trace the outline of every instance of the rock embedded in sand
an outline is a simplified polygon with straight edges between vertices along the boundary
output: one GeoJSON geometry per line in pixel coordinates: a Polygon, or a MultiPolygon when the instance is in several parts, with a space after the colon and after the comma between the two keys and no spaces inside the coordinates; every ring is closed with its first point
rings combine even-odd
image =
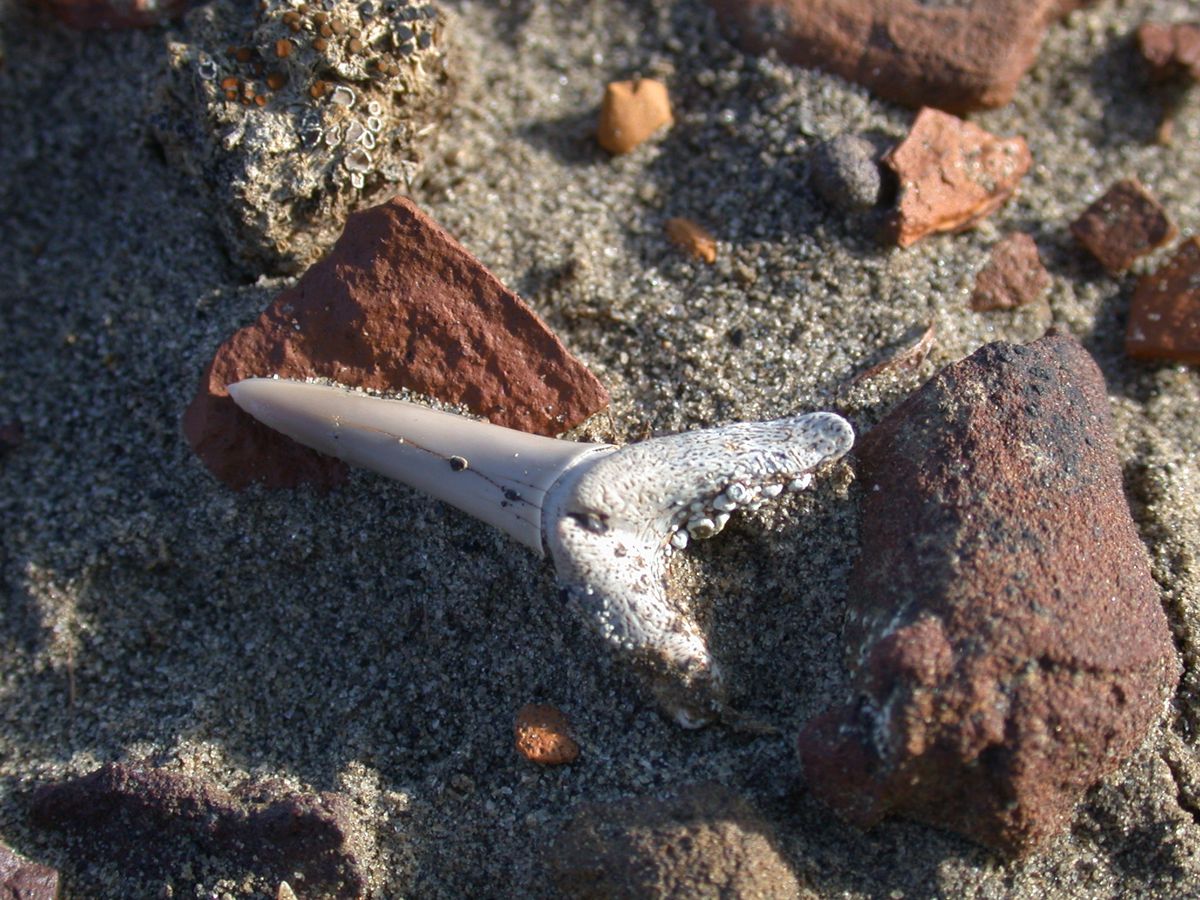
{"type": "Polygon", "coordinates": [[[392,194],[411,180],[427,139],[450,104],[451,84],[442,37],[443,23],[431,3],[386,4],[377,0],[335,0],[301,9],[287,0],[248,4],[219,0],[190,12],[180,39],[168,43],[165,75],[159,89],[151,125],[169,160],[212,196],[216,224],[235,262],[250,274],[300,272],[329,249],[351,211],[392,194]]]}
{"type": "Polygon", "coordinates": [[[1128,355],[1138,359],[1171,361],[1195,364],[1200,363],[1200,238],[1192,237],[1181,244],[1170,261],[1158,270],[1140,279],[1132,300],[1126,334],[1125,348],[1128,355]]]}
{"type": "Polygon", "coordinates": [[[1041,261],[1036,244],[1030,236],[1017,232],[1006,236],[993,247],[988,261],[977,275],[971,299],[971,308],[976,311],[1005,310],[1016,308],[1037,301],[1044,293],[1050,283],[1050,277],[1041,261]]]}
{"type": "Polygon", "coordinates": [[[204,779],[160,768],[109,763],[88,775],[39,788],[31,802],[31,818],[36,826],[67,831],[84,837],[89,848],[132,868],[161,867],[171,859],[173,845],[186,844],[190,855],[197,852],[223,857],[242,865],[268,868],[280,877],[301,875],[314,896],[358,897],[366,895],[368,846],[355,821],[352,801],[335,793],[301,794],[277,782],[247,784],[232,792],[204,779]]]}
{"type": "Polygon", "coordinates": [[[1009,199],[1033,161],[1026,143],[1022,137],[1001,139],[970,123],[938,110],[926,108],[918,114],[907,137],[883,157],[884,163],[895,172],[899,180],[899,198],[894,220],[895,241],[901,247],[907,247],[928,234],[970,228],[1009,199]]]}
{"type": "Polygon", "coordinates": [[[193,449],[218,478],[239,490],[256,481],[273,488],[310,483],[326,488],[345,478],[344,463],[309,450],[261,424],[236,407],[225,387],[246,377],[327,378],[348,386],[373,390],[406,390],[465,407],[496,424],[545,435],[560,434],[606,406],[610,400],[604,388],[515,293],[505,288],[485,266],[406,198],[398,198],[351,216],[329,256],[308,270],[293,287],[282,292],[256,322],[235,333],[219,347],[184,418],[184,431],[193,449]]]}
{"type": "Polygon", "coordinates": [[[579,746],[571,736],[569,723],[565,715],[555,707],[543,704],[527,704],[518,711],[514,725],[515,745],[519,753],[532,762],[546,766],[564,765],[573,762],[579,757],[579,746]]]}
{"type": "Polygon", "coordinates": [[[850,702],[805,724],[798,742],[805,778],[816,794],[851,822],[868,827],[891,813],[949,828],[1005,853],[1024,854],[1067,827],[1075,804],[1089,787],[1118,767],[1146,736],[1179,677],[1179,666],[1147,555],[1125,500],[1103,377],[1087,352],[1071,337],[1053,332],[1028,346],[993,343],[939,373],[863,438],[857,450],[863,494],[862,556],[851,576],[847,636],[856,665],[850,702]]]}
{"type": "Polygon", "coordinates": [[[1200,81],[1200,22],[1161,23],[1155,22],[1146,22],[1138,27],[1137,39],[1140,52],[1150,67],[1151,79],[1155,81],[1168,81],[1182,78],[1194,82],[1200,81]]]}
{"type": "Polygon", "coordinates": [[[150,27],[160,24],[182,13],[192,4],[192,0],[35,0],[36,4],[47,9],[63,23],[73,28],[109,30],[150,27]]]}
{"type": "Polygon", "coordinates": [[[815,898],[815,894],[802,885],[775,847],[772,828],[742,799],[721,786],[686,787],[670,799],[640,798],[612,803],[585,805],[555,842],[549,859],[557,886],[565,896],[583,898],[669,898],[680,897],[815,898]]]}
{"type": "Polygon", "coordinates": [[[671,125],[673,121],[667,85],[654,79],[642,78],[630,81],[613,82],[607,85],[602,102],[597,129],[597,140],[603,148],[615,155],[629,153],[660,129],[671,125]]]}
{"type": "Polygon", "coordinates": [[[1104,267],[1111,274],[1120,274],[1130,267],[1136,260],[1173,239],[1177,231],[1163,207],[1137,179],[1120,180],[1088,207],[1070,226],[1073,235],[1104,267]]]}
{"type": "Polygon", "coordinates": [[[54,900],[58,897],[59,875],[57,871],[49,867],[35,863],[18,855],[4,844],[0,842],[0,900],[54,900]]]}
{"type": "Polygon", "coordinates": [[[1083,3],[1072,0],[980,0],[929,3],[919,0],[710,0],[739,44],[755,52],[774,50],[787,62],[832,73],[864,86],[882,98],[913,107],[931,106],[958,113],[1003,105],[1011,99],[1019,81],[1037,57],[1045,28],[1060,16],[1083,3]]]}
{"type": "Polygon", "coordinates": [[[697,223],[687,218],[676,217],[668,220],[665,224],[665,231],[670,241],[686,252],[689,256],[710,264],[715,262],[717,254],[716,241],[712,234],[697,223]]]}
{"type": "Polygon", "coordinates": [[[813,185],[822,198],[839,210],[849,213],[860,212],[871,208],[879,202],[882,180],[874,146],[866,139],[857,135],[845,133],[815,146],[811,158],[811,176],[813,185]]]}

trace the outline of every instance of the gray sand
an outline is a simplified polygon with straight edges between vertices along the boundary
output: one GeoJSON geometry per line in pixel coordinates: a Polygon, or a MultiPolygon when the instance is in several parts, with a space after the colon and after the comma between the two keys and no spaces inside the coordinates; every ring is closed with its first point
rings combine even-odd
{"type": "Polygon", "coordinates": [[[216,344],[259,312],[285,281],[242,282],[223,254],[206,208],[148,142],[143,108],[162,57],[162,32],[83,35],[52,27],[12,4],[0,5],[0,275],[0,422],[20,418],[27,440],[0,462],[0,659],[0,838],[63,872],[65,897],[274,896],[275,883],[212,859],[185,859],[159,877],[143,878],[80,856],[67,837],[28,825],[27,801],[34,786],[115,760],[140,760],[233,783],[250,776],[351,795],[377,847],[372,883],[380,896],[547,895],[543,851],[580,802],[665,793],[683,783],[717,779],[749,797],[778,828],[783,855],[822,897],[1158,897],[1200,895],[1200,661],[1199,379],[1193,369],[1131,365],[1120,344],[1133,278],[1111,279],[1073,245],[1066,224],[1113,180],[1135,175],[1155,191],[1186,235],[1200,229],[1200,98],[1183,107],[1171,148],[1152,144],[1160,102],[1145,90],[1129,37],[1141,19],[1194,16],[1189,2],[1101,2],[1055,28],[1013,105],[974,119],[996,134],[1024,134],[1036,159],[1018,197],[973,233],[928,239],[905,252],[878,246],[866,221],[835,214],[804,185],[806,148],[847,129],[898,139],[912,117],[839,80],[740,55],[720,37],[703,1],[454,2],[462,98],[413,197],[527,300],[612,390],[614,407],[579,434],[614,439],[831,407],[866,429],[934,370],[993,339],[1032,340],[1052,321],[1078,335],[1098,359],[1110,386],[1129,495],[1188,671],[1161,728],[1124,769],[1088,794],[1068,832],[1031,860],[1009,863],[946,832],[897,820],[864,834],[833,819],[800,785],[791,741],[802,720],[842,700],[847,680],[838,644],[847,572],[857,556],[856,486],[845,465],[806,494],[732,521],[725,533],[687,553],[676,575],[694,583],[738,706],[779,727],[776,737],[683,731],[660,717],[587,631],[560,608],[549,567],[471,519],[361,471],[338,493],[232,493],[209,476],[182,440],[179,419],[216,344]],[[603,82],[640,73],[668,80],[678,120],[670,133],[626,158],[609,159],[589,137],[603,82]],[[1011,228],[1032,233],[1053,276],[1048,309],[978,315],[967,308],[972,280],[992,243],[1011,228]],[[514,712],[527,701],[552,702],[571,716],[584,754],[574,766],[541,771],[514,753],[514,712]],[[937,321],[940,342],[920,371],[839,387],[928,321],[937,321]],[[663,221],[678,214],[704,222],[721,241],[712,267],[683,258],[662,236],[663,221]]]}

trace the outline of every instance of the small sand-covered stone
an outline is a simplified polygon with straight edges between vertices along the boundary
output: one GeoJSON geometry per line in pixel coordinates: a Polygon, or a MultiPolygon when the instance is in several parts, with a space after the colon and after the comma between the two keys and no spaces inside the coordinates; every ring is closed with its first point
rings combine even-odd
{"type": "Polygon", "coordinates": [[[1175,227],[1161,204],[1138,180],[1132,178],[1119,181],[1088,207],[1071,225],[1071,233],[1112,275],[1124,272],[1138,259],[1173,239],[1176,233],[1175,227]]]}
{"type": "Polygon", "coordinates": [[[811,159],[811,176],[813,185],[822,198],[835,207],[846,212],[858,212],[871,208],[879,202],[882,180],[874,146],[864,138],[853,134],[845,133],[815,146],[811,159]]]}
{"type": "Polygon", "coordinates": [[[547,766],[563,765],[573,762],[578,758],[580,750],[576,741],[571,737],[569,723],[565,715],[555,707],[543,704],[527,704],[518,711],[514,726],[516,748],[521,755],[532,762],[547,766]]]}
{"type": "Polygon", "coordinates": [[[670,898],[755,898],[759,900],[815,900],[816,894],[803,886],[776,848],[772,827],[742,798],[722,787],[706,785],[683,788],[669,799],[639,798],[607,804],[590,804],[583,807],[552,847],[548,860],[560,892],[571,898],[666,900],[670,898]]]}
{"type": "Polygon", "coordinates": [[[212,197],[215,221],[235,262],[250,274],[298,272],[317,260],[334,242],[349,212],[391,195],[411,181],[427,143],[450,102],[450,76],[442,39],[443,24],[431,3],[380,4],[341,0],[296,9],[290,0],[245,4],[219,0],[191,11],[179,39],[167,44],[167,63],[150,124],[169,160],[212,197]],[[346,40],[300,39],[325,14],[354,26],[371,52],[355,52],[346,40]]]}
{"type": "Polygon", "coordinates": [[[710,0],[742,45],[756,52],[774,50],[789,63],[830,72],[863,85],[880,97],[914,107],[931,106],[959,113],[1006,104],[1015,93],[1018,82],[1037,57],[1043,33],[1050,22],[1088,0],[981,0],[974,2],[923,2],[919,0],[710,0]]]}
{"type": "Polygon", "coordinates": [[[894,222],[895,242],[906,248],[929,233],[968,229],[1011,198],[1032,160],[1026,141],[1020,137],[1001,139],[970,123],[938,110],[926,108],[919,113],[907,137],[885,155],[883,160],[899,178],[899,197],[894,222]]]}
{"type": "Polygon", "coordinates": [[[1165,81],[1183,78],[1193,82],[1200,81],[1200,22],[1161,23],[1155,22],[1146,22],[1138,27],[1137,36],[1139,50],[1149,66],[1152,80],[1165,81]]]}
{"type": "Polygon", "coordinates": [[[668,220],[665,224],[665,230],[669,239],[689,255],[710,264],[715,262],[717,254],[716,240],[713,235],[697,223],[687,218],[677,217],[668,220]]]}
{"type": "Polygon", "coordinates": [[[971,301],[971,309],[978,311],[1011,309],[1029,304],[1039,299],[1050,284],[1050,277],[1041,261],[1036,244],[1030,236],[1020,232],[1007,235],[993,247],[988,261],[977,275],[971,301]]]}
{"type": "Polygon", "coordinates": [[[158,867],[171,853],[171,843],[188,842],[194,852],[217,856],[292,877],[298,873],[318,896],[359,897],[365,894],[370,845],[355,823],[353,802],[336,793],[302,794],[285,787],[281,782],[248,783],[231,792],[211,781],[164,768],[109,763],[88,775],[40,787],[31,801],[31,818],[38,827],[64,830],[82,837],[91,851],[133,869],[158,867]]]}
{"type": "Polygon", "coordinates": [[[344,478],[344,463],[301,446],[258,422],[236,407],[226,386],[249,376],[326,377],[348,386],[380,390],[408,390],[449,403],[460,403],[496,424],[551,436],[569,429],[608,404],[608,392],[523,301],[462,246],[407,199],[400,198],[350,216],[344,233],[326,259],[311,267],[295,285],[281,293],[257,321],[233,334],[217,351],[184,418],[184,431],[193,449],[217,477],[239,490],[257,481],[273,488],[309,483],[327,487],[344,478]]]}
{"type": "Polygon", "coordinates": [[[55,900],[58,896],[59,875],[57,871],[49,867],[35,863],[18,855],[4,844],[0,842],[0,900],[55,900]]]}
{"type": "Polygon", "coordinates": [[[866,827],[893,813],[949,828],[1005,853],[1026,854],[1068,826],[1077,800],[1140,745],[1176,684],[1180,670],[1147,555],[1125,500],[1120,462],[1114,448],[1105,383],[1094,361],[1072,336],[1053,333],[1027,346],[992,343],[938,374],[862,439],[857,450],[863,501],[862,553],[850,579],[847,636],[851,658],[858,661],[848,704],[806,723],[798,742],[808,786],[846,819],[866,827]]]}
{"type": "Polygon", "coordinates": [[[1127,328],[1125,346],[1128,355],[1139,359],[1173,361],[1195,364],[1200,363],[1200,238],[1192,237],[1181,244],[1170,261],[1157,271],[1140,279],[1133,297],[1127,328]]]}
{"type": "Polygon", "coordinates": [[[673,121],[667,85],[653,79],[643,78],[637,80],[608,83],[602,102],[597,130],[597,140],[603,148],[616,155],[629,153],[660,129],[671,125],[673,121]]]}

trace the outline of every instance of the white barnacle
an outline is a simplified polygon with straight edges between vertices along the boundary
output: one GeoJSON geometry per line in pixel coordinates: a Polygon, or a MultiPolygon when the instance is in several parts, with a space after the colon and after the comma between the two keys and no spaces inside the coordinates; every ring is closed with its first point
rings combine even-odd
{"type": "Polygon", "coordinates": [[[668,598],[668,568],[671,555],[692,540],[716,535],[731,517],[721,497],[743,501],[778,496],[784,486],[808,482],[817,468],[846,454],[853,442],[853,429],[833,413],[811,413],[767,422],[743,423],[652,439],[622,447],[565,441],[512,430],[403,401],[379,399],[326,386],[275,379],[250,379],[228,386],[234,401],[253,417],[308,446],[407,483],[498,528],[536,553],[549,555],[566,598],[608,645],[645,673],[660,704],[682,726],[700,727],[725,713],[722,675],[693,616],[668,598]]]}

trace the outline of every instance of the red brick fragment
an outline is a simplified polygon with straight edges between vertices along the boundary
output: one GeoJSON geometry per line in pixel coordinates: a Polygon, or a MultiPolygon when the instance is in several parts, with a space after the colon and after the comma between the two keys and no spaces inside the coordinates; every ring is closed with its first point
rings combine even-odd
{"type": "Polygon", "coordinates": [[[1129,268],[1136,260],[1173,239],[1177,232],[1164,208],[1138,180],[1130,178],[1119,181],[1091,205],[1070,225],[1072,234],[1112,274],[1119,274],[1129,268]]]}
{"type": "Polygon", "coordinates": [[[407,199],[399,198],[350,216],[343,234],[327,257],[310,268],[293,287],[281,293],[256,322],[235,333],[219,347],[184,418],[184,431],[193,449],[216,476],[238,490],[258,481],[273,488],[309,483],[326,488],[344,479],[345,464],[304,447],[258,423],[235,406],[225,387],[250,376],[324,377],[352,387],[382,390],[404,389],[466,407],[494,423],[547,436],[567,430],[608,405],[608,392],[516,294],[502,285],[486,267],[407,199]]]}
{"type": "Polygon", "coordinates": [[[1164,360],[1194,364],[1200,363],[1200,238],[1193,237],[1183,242],[1170,261],[1157,271],[1140,278],[1133,297],[1127,329],[1125,346],[1127,355],[1137,359],[1164,360]]]}
{"type": "Polygon", "coordinates": [[[976,311],[1017,308],[1038,300],[1049,286],[1050,277],[1041,261],[1035,241],[1026,234],[1016,232],[1006,236],[993,247],[989,261],[977,275],[971,301],[971,308],[976,311]]]}
{"type": "Polygon", "coordinates": [[[55,900],[58,896],[59,875],[56,870],[30,861],[18,855],[0,842],[0,900],[55,900]]]}
{"type": "Polygon", "coordinates": [[[894,236],[898,246],[907,247],[930,233],[968,229],[1009,200],[1032,161],[1026,142],[1020,137],[1001,139],[970,123],[938,110],[926,108],[919,113],[907,137],[884,156],[883,162],[897,174],[900,184],[899,199],[894,221],[894,236]]]}
{"type": "Polygon", "coordinates": [[[1152,22],[1147,22],[1138,27],[1137,37],[1139,49],[1149,66],[1151,79],[1155,81],[1165,81],[1183,78],[1193,81],[1200,81],[1200,23],[1190,22],[1169,24],[1152,22]]]}
{"type": "Polygon", "coordinates": [[[834,73],[864,86],[880,97],[914,107],[931,106],[957,113],[1003,105],[1011,99],[1022,76],[1035,60],[1047,25],[1088,0],[977,0],[955,3],[929,3],[918,0],[710,0],[720,16],[743,46],[757,53],[773,49],[790,63],[834,73]]]}

